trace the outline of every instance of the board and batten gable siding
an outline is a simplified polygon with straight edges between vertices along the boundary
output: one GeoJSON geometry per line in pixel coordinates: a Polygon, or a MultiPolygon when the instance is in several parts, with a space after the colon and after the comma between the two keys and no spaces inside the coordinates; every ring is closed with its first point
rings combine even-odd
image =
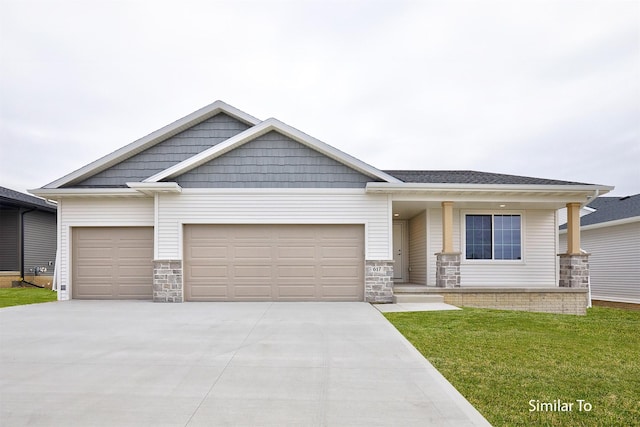
{"type": "Polygon", "coordinates": [[[159,209],[158,228],[156,235],[158,240],[158,259],[183,259],[182,238],[182,224],[365,224],[365,255],[367,259],[386,260],[391,258],[390,237],[390,228],[391,222],[388,196],[384,195],[368,195],[358,190],[336,190],[329,192],[321,190],[266,191],[242,190],[227,191],[223,190],[211,191],[202,191],[185,189],[180,195],[168,194],[159,194],[158,205],[159,209]]]}
{"type": "Polygon", "coordinates": [[[19,209],[11,208],[0,208],[0,271],[10,271],[14,272],[20,270],[19,253],[20,248],[19,243],[19,209]]]}
{"type": "MultiPolygon", "coordinates": [[[[465,259],[463,244],[461,223],[464,213],[481,213],[479,212],[454,209],[454,250],[462,252],[460,269],[461,277],[461,286],[466,287],[557,287],[557,265],[556,210],[525,210],[518,212],[522,215],[523,237],[523,261],[474,261],[465,259]]],[[[436,259],[434,254],[442,250],[442,220],[441,209],[429,209],[429,226],[430,248],[428,253],[429,259],[429,285],[435,286],[435,267],[436,259]]],[[[485,212],[499,214],[502,212],[485,212]]]]}
{"type": "Polygon", "coordinates": [[[173,179],[167,179],[167,181],[175,181],[184,188],[364,188],[368,182],[377,180],[357,171],[276,131],[272,131],[228,152],[173,179]]]}
{"type": "Polygon", "coordinates": [[[25,253],[25,275],[33,274],[35,267],[44,267],[48,270],[41,275],[53,275],[56,252],[57,218],[55,213],[45,212],[37,210],[24,214],[24,221],[25,253]]]}
{"type": "MultiPolygon", "coordinates": [[[[591,291],[591,298],[600,300],[635,303],[640,304],[640,221],[623,224],[599,227],[593,229],[581,230],[581,248],[590,254],[589,259],[591,291]]],[[[567,237],[566,232],[560,235],[560,252],[566,252],[566,241],[567,237]]]]}
{"type": "Polygon", "coordinates": [[[188,158],[222,142],[249,128],[250,126],[224,113],[220,113],[158,144],[80,182],[68,187],[97,187],[112,186],[119,187],[126,186],[126,182],[139,182],[188,158]]]}
{"type": "Polygon", "coordinates": [[[60,254],[58,279],[59,286],[65,286],[65,290],[59,290],[58,299],[65,300],[69,298],[70,292],[69,286],[71,279],[71,235],[73,227],[146,226],[154,226],[154,199],[138,197],[114,197],[110,198],[62,198],[58,204],[59,228],[59,254],[60,254]]]}

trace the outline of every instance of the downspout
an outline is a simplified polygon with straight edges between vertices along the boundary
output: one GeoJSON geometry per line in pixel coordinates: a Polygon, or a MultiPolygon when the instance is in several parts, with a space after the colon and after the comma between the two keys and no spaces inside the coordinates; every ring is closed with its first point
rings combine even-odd
{"type": "Polygon", "coordinates": [[[20,222],[21,230],[21,262],[20,279],[21,283],[24,283],[36,287],[41,288],[45,287],[24,280],[25,266],[25,249],[24,216],[25,214],[34,211],[38,209],[35,207],[25,211],[21,211],[21,224],[20,222]]]}
{"type": "MultiPolygon", "coordinates": [[[[591,274],[589,271],[588,282],[588,303],[587,308],[591,308],[592,306],[591,279],[591,274]]],[[[599,198],[599,189],[595,189],[593,195],[590,201],[596,200],[598,196],[599,198]]],[[[588,201],[581,205],[581,209],[585,207],[589,201],[588,201]]],[[[585,253],[587,252],[581,249],[580,247],[580,251],[585,253]]]]}

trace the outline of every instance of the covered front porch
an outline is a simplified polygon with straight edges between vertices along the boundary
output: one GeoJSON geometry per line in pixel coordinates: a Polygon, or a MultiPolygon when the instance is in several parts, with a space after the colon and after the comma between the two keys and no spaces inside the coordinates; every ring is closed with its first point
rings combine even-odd
{"type": "MultiPolygon", "coordinates": [[[[393,293],[395,298],[406,295],[442,295],[446,303],[461,306],[577,314],[584,314],[589,303],[588,255],[580,251],[579,210],[582,202],[570,201],[558,195],[504,194],[468,194],[449,195],[448,200],[431,195],[413,194],[393,195],[392,214],[393,293]],[[567,247],[559,248],[557,210],[567,207],[569,234],[567,247]]],[[[591,198],[582,193],[583,199],[591,198]]]]}

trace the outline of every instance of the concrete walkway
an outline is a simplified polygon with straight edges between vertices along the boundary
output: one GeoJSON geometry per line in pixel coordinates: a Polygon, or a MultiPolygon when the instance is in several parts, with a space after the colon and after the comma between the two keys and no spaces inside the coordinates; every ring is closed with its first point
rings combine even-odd
{"type": "Polygon", "coordinates": [[[205,303],[159,304],[131,301],[69,301],[0,309],[0,426],[54,426],[67,425],[100,426],[385,426],[484,426],[489,424],[371,305],[364,303],[205,303]]]}

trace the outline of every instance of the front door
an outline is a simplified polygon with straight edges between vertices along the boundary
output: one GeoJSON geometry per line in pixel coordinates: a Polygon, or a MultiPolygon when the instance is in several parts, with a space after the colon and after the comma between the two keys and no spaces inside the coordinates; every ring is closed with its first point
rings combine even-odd
{"type": "Polygon", "coordinates": [[[404,263],[404,245],[405,223],[400,221],[393,221],[393,242],[394,278],[393,276],[394,281],[403,282],[404,280],[404,272],[405,268],[404,263]]]}

